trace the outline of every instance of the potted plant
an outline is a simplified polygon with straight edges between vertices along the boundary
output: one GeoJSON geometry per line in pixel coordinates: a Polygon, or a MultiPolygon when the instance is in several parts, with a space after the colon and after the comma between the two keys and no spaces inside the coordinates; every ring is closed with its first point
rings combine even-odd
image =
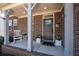
{"type": "Polygon", "coordinates": [[[13,42],[13,36],[14,34],[12,30],[10,33],[9,31],[9,41],[10,43],[13,42]]]}
{"type": "Polygon", "coordinates": [[[1,46],[3,45],[4,41],[4,37],[2,36],[0,36],[0,54],[1,52],[1,46]]]}
{"type": "Polygon", "coordinates": [[[22,38],[25,39],[26,39],[27,35],[27,32],[23,32],[25,33],[22,33],[22,38]]]}
{"type": "Polygon", "coordinates": [[[55,46],[61,46],[62,44],[62,39],[60,35],[57,35],[56,38],[55,42],[55,46]]]}
{"type": "Polygon", "coordinates": [[[37,35],[36,40],[36,42],[40,44],[41,42],[41,37],[42,39],[41,35],[37,35]]]}
{"type": "Polygon", "coordinates": [[[11,34],[9,37],[9,41],[10,43],[13,42],[13,36],[11,34]]]}
{"type": "Polygon", "coordinates": [[[27,32],[21,34],[24,36],[28,35],[27,34],[27,32]]]}

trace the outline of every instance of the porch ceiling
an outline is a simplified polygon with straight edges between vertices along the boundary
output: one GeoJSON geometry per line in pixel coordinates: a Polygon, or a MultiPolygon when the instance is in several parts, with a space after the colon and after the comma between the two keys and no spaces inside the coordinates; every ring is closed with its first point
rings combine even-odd
{"type": "Polygon", "coordinates": [[[35,13],[36,13],[40,12],[38,13],[43,12],[52,11],[56,11],[60,10],[60,9],[62,5],[63,4],[51,3],[41,3],[37,5],[33,11],[35,13]],[[48,9],[45,9],[46,8],[48,9]]]}
{"type": "MultiPolygon", "coordinates": [[[[63,5],[64,4],[52,3],[36,3],[38,4],[34,7],[33,12],[33,14],[45,12],[48,12],[53,11],[51,12],[56,11],[57,11],[61,9],[63,5]]],[[[0,6],[1,11],[2,10],[11,9],[15,12],[11,15],[19,16],[17,17],[22,16],[23,16],[27,15],[27,11],[26,13],[25,10],[23,7],[24,4],[20,4],[22,5],[18,4],[14,5],[16,4],[12,5],[14,4],[10,3],[12,4],[8,3],[1,3],[0,6]]],[[[27,4],[26,3],[26,5],[27,5],[27,4]]],[[[33,5],[33,4],[32,3],[32,5],[33,5]]]]}
{"type": "MultiPolygon", "coordinates": [[[[61,9],[63,5],[64,4],[51,3],[40,3],[36,5],[33,10],[33,14],[41,13],[53,11],[51,12],[56,11],[57,11],[61,9]],[[44,9],[45,8],[47,9],[44,9]]],[[[22,16],[27,15],[27,11],[26,13],[25,10],[22,6],[18,6],[18,7],[13,8],[14,12],[14,15],[17,16],[22,16]]]]}
{"type": "Polygon", "coordinates": [[[22,5],[22,3],[18,4],[19,3],[15,4],[17,3],[0,3],[0,10],[2,11],[10,9],[18,6],[22,5]]]}
{"type": "Polygon", "coordinates": [[[6,3],[5,5],[5,3],[1,3],[0,6],[1,9],[3,7],[9,4],[6,3]]]}

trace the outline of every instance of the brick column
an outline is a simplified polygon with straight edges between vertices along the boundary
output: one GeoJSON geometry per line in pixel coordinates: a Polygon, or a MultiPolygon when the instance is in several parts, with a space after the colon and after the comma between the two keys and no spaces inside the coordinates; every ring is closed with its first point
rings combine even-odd
{"type": "Polygon", "coordinates": [[[77,4],[74,4],[73,9],[74,9],[74,13],[73,17],[74,15],[74,21],[73,19],[74,23],[74,55],[77,55],[78,57],[79,53],[79,3],[75,3],[77,4]]]}

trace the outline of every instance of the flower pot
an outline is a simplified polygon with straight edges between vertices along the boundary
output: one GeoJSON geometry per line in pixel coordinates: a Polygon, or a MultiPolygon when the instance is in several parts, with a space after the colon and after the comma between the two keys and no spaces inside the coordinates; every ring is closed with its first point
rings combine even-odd
{"type": "Polygon", "coordinates": [[[62,46],[62,40],[55,40],[55,46],[62,46]]]}
{"type": "Polygon", "coordinates": [[[36,43],[40,43],[39,44],[41,43],[41,38],[36,38],[36,43]]]}

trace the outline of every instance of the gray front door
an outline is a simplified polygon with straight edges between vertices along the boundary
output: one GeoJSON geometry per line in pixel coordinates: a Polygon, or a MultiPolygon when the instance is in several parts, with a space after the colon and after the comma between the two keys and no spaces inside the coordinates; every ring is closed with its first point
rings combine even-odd
{"type": "Polygon", "coordinates": [[[53,42],[53,19],[44,19],[44,40],[48,41],[49,42],[53,42]]]}

